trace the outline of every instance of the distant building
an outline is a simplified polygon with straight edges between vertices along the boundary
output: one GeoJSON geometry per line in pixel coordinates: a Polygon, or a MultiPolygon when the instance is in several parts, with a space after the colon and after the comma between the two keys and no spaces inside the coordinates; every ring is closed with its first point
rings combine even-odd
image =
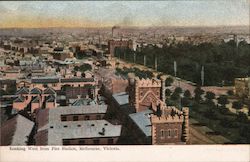
{"type": "Polygon", "coordinates": [[[63,61],[67,59],[68,58],[73,58],[73,54],[66,50],[65,51],[63,47],[58,47],[54,48],[54,49],[52,53],[53,59],[63,61]]]}
{"type": "Polygon", "coordinates": [[[34,122],[28,119],[23,116],[18,114],[14,117],[1,124],[1,146],[12,145],[16,146],[21,145],[21,146],[28,145],[30,135],[31,135],[33,128],[35,124],[34,122]]]}
{"type": "Polygon", "coordinates": [[[84,78],[74,77],[70,78],[52,77],[35,77],[31,79],[31,87],[36,87],[42,89],[44,89],[44,85],[51,87],[56,90],[62,90],[60,89],[64,86],[78,87],[82,87],[86,85],[96,85],[96,82],[94,78],[84,78]]]}
{"type": "Polygon", "coordinates": [[[103,145],[107,144],[111,145],[116,143],[121,133],[121,125],[114,125],[103,119],[104,115],[107,110],[107,105],[97,105],[95,106],[81,106],[63,107],[59,107],[55,109],[40,110],[37,115],[37,119],[38,127],[37,134],[35,135],[36,145],[97,145],[103,145]]]}
{"type": "Polygon", "coordinates": [[[236,78],[235,81],[235,92],[236,96],[244,98],[250,98],[250,77],[246,78],[236,78]]]}
{"type": "Polygon", "coordinates": [[[109,40],[108,43],[108,52],[112,58],[113,57],[114,57],[115,52],[115,48],[117,47],[122,48],[128,48],[133,50],[133,41],[131,40],[109,40]]]}

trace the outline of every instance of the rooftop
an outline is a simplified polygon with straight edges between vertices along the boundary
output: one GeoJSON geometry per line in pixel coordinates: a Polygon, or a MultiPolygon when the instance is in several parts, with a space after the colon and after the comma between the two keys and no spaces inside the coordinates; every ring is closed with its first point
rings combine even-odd
{"type": "Polygon", "coordinates": [[[54,109],[50,109],[49,112],[49,119],[50,123],[52,123],[57,122],[61,120],[61,115],[74,114],[102,114],[106,113],[107,109],[107,105],[85,105],[83,106],[66,106],[58,107],[54,109]]]}
{"type": "Polygon", "coordinates": [[[113,97],[120,106],[123,105],[125,105],[129,103],[129,96],[126,92],[122,92],[120,93],[116,93],[112,95],[113,97]]]}
{"type": "Polygon", "coordinates": [[[29,136],[33,128],[34,124],[35,123],[31,121],[23,116],[18,114],[18,115],[7,121],[1,126],[1,145],[27,145],[28,139],[27,137],[29,136]],[[12,136],[9,135],[11,134],[12,136]]]}
{"type": "Polygon", "coordinates": [[[154,113],[150,110],[145,110],[145,111],[134,113],[129,115],[129,116],[132,120],[139,128],[145,135],[146,136],[151,136],[151,124],[150,115],[148,114],[154,113]]]}
{"type": "Polygon", "coordinates": [[[112,137],[116,137],[120,136],[121,132],[121,125],[112,125],[112,124],[105,120],[89,120],[87,121],[72,121],[64,122],[50,123],[38,130],[38,131],[42,131],[46,129],[47,129],[48,132],[47,137],[47,141],[48,145],[62,145],[62,143],[63,139],[67,139],[86,138],[91,138],[112,137]],[[104,131],[105,129],[105,133],[101,133],[104,131]]]}

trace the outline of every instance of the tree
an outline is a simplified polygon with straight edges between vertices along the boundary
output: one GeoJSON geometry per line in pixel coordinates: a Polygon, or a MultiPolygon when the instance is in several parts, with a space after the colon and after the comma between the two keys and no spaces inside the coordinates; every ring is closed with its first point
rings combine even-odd
{"type": "Polygon", "coordinates": [[[248,118],[246,114],[242,112],[239,112],[236,118],[236,119],[238,122],[247,123],[248,122],[248,118]]]}
{"type": "Polygon", "coordinates": [[[229,103],[228,99],[226,95],[220,95],[218,99],[217,97],[218,103],[219,104],[220,104],[222,108],[226,108],[226,103],[227,105],[229,103]]]}
{"type": "Polygon", "coordinates": [[[184,93],[184,97],[190,99],[191,98],[191,94],[189,90],[186,90],[184,93]]]}
{"type": "Polygon", "coordinates": [[[171,85],[174,81],[172,77],[168,77],[168,79],[167,77],[165,82],[166,86],[171,86],[171,85]]]}
{"type": "Polygon", "coordinates": [[[243,105],[244,104],[240,101],[234,101],[232,104],[232,106],[235,110],[236,108],[237,113],[241,108],[242,110],[243,105]]]}
{"type": "Polygon", "coordinates": [[[228,90],[227,93],[229,96],[233,96],[234,94],[233,90],[228,90]]]}
{"type": "Polygon", "coordinates": [[[180,87],[176,87],[174,92],[179,93],[177,94],[181,94],[182,93],[182,89],[180,87]]]}
{"type": "Polygon", "coordinates": [[[206,96],[206,102],[209,106],[214,107],[215,106],[213,100],[214,98],[215,100],[215,94],[213,92],[209,92],[210,91],[206,92],[205,98],[206,96]]]}
{"type": "Polygon", "coordinates": [[[84,72],[88,70],[92,70],[92,66],[89,64],[84,64],[79,67],[79,71],[84,72]]]}
{"type": "Polygon", "coordinates": [[[170,96],[172,92],[171,91],[170,89],[166,89],[165,94],[166,96],[170,96]]]}
{"type": "Polygon", "coordinates": [[[202,90],[200,86],[199,87],[198,85],[194,91],[195,95],[195,101],[199,103],[203,100],[202,99],[201,95],[204,94],[204,90],[202,90]]]}
{"type": "Polygon", "coordinates": [[[180,98],[180,94],[175,91],[174,91],[171,96],[171,99],[175,101],[179,100],[180,98]]]}
{"type": "Polygon", "coordinates": [[[181,101],[181,102],[183,106],[190,106],[190,104],[191,94],[189,90],[187,90],[184,92],[184,96],[181,101]]]}

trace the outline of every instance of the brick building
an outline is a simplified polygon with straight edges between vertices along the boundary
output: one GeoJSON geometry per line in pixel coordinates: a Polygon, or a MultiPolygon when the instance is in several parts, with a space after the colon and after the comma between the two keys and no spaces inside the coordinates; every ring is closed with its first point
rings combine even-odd
{"type": "Polygon", "coordinates": [[[129,74],[129,83],[127,88],[127,92],[113,94],[112,99],[111,106],[114,111],[116,111],[117,116],[122,120],[128,131],[129,136],[134,136],[135,143],[142,144],[152,144],[156,145],[167,144],[182,144],[186,143],[189,139],[189,119],[188,108],[183,108],[180,110],[174,107],[167,106],[164,101],[165,101],[165,76],[161,77],[161,79],[141,79],[141,80],[133,75],[129,74]]]}
{"type": "Polygon", "coordinates": [[[109,40],[108,43],[108,52],[112,58],[114,56],[115,48],[117,47],[122,48],[126,48],[133,49],[133,41],[131,40],[109,40]]]}

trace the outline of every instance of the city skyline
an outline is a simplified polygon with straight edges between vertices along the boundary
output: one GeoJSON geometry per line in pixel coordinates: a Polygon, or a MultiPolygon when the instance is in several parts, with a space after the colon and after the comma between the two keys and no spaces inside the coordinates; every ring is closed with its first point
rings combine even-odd
{"type": "Polygon", "coordinates": [[[62,2],[64,1],[42,2],[0,2],[0,14],[2,15],[0,18],[0,28],[36,28],[59,27],[108,27],[116,25],[128,27],[138,26],[139,27],[175,26],[249,26],[249,0],[244,0],[236,1],[230,0],[228,1],[222,0],[220,1],[159,1],[155,2],[149,1],[99,1],[91,2],[87,1],[75,2],[62,2]]]}

